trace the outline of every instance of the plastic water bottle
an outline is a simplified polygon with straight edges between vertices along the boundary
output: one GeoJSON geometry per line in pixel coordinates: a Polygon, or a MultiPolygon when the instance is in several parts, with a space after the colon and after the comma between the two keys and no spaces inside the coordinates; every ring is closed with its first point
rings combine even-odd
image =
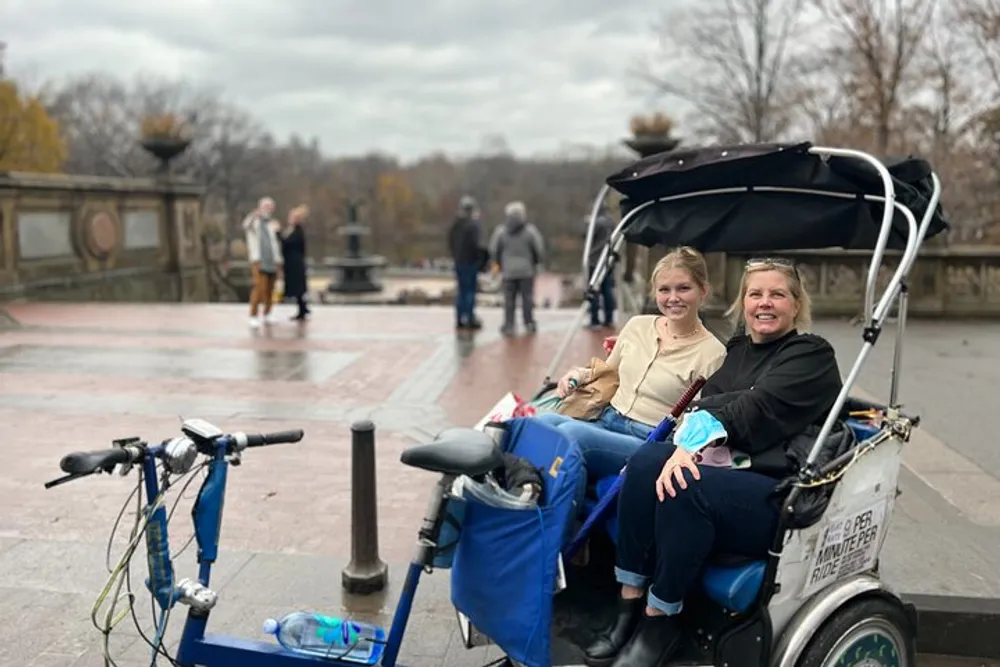
{"type": "Polygon", "coordinates": [[[377,645],[383,642],[384,633],[381,629],[364,623],[316,614],[296,612],[287,615],[279,621],[272,618],[266,620],[263,627],[265,633],[275,635],[279,643],[287,650],[302,654],[359,663],[370,664],[377,645]]]}

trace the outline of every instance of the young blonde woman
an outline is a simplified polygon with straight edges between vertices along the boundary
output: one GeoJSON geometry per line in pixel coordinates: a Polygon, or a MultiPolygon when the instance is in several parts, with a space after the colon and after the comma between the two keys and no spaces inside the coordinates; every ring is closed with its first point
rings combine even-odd
{"type": "MultiPolygon", "coordinates": [[[[620,384],[609,405],[595,422],[581,421],[555,413],[544,413],[537,418],[556,426],[579,444],[583,454],[589,478],[594,479],[617,474],[654,428],[670,411],[694,379],[700,375],[709,377],[721,366],[725,355],[725,347],[704,325],[699,316],[699,311],[710,290],[706,260],[696,249],[681,247],[671,251],[657,263],[651,275],[652,289],[660,315],[635,315],[622,328],[607,363],[618,370],[620,384]]],[[[558,393],[562,397],[573,391],[572,381],[586,382],[587,368],[577,368],[569,371],[558,383],[558,393]]]]}

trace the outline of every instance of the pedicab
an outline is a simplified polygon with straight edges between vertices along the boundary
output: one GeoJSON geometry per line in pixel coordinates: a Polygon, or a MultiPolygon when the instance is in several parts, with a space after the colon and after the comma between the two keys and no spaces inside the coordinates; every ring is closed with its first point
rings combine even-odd
{"type": "MultiPolygon", "coordinates": [[[[922,241],[948,228],[938,207],[940,183],[926,162],[914,158],[886,164],[858,151],[815,147],[805,143],[704,148],[649,157],[610,177],[607,185],[623,195],[623,219],[612,233],[589,287],[599,285],[625,239],[648,246],[688,244],[707,252],[750,252],[835,247],[873,250],[864,297],[863,346],[807,457],[793,476],[779,482],[783,513],[768,557],[751,561],[720,553],[703,572],[701,589],[685,601],[686,645],[670,663],[742,667],[803,667],[872,664],[907,667],[914,662],[916,615],[879,577],[878,558],[894,508],[902,447],[920,420],[902,413],[897,398],[908,291],[906,281],[922,241]],[[879,405],[849,394],[894,305],[899,309],[896,345],[887,403],[879,405]],[[876,301],[876,279],[888,250],[903,250],[881,297],[876,301]]],[[[497,422],[488,419],[477,429],[447,429],[431,443],[408,448],[400,458],[405,465],[438,473],[390,628],[343,635],[340,653],[331,654],[335,638],[322,634],[322,647],[305,654],[267,642],[205,633],[219,594],[208,586],[217,556],[227,474],[250,448],[301,441],[302,430],[265,434],[226,433],[199,419],[185,420],[181,436],[152,445],[139,438],[121,439],[109,450],[69,453],[59,464],[65,476],[44,485],[48,488],[115,468],[123,475],[138,466],[135,524],[128,547],[91,614],[106,640],[123,615],[108,611],[103,628],[97,624],[100,604],[127,582],[131,555],[145,539],[149,572],[146,586],[158,607],[152,664],[160,654],[179,665],[396,665],[422,572],[451,568],[451,597],[468,647],[481,635],[501,648],[506,662],[534,667],[551,666],[555,604],[586,588],[576,584],[569,557],[589,535],[594,540],[616,532],[612,508],[617,478],[596,480],[587,499],[580,448],[559,430],[524,415],[497,422]],[[208,470],[192,512],[198,548],[198,578],[176,580],[167,532],[166,487],[187,479],[181,491],[207,466],[208,470]],[[179,604],[190,607],[175,659],[163,645],[171,610],[179,604]]],[[[356,626],[317,615],[323,629],[356,626]]],[[[668,415],[654,433],[668,432],[676,415],[668,415]]]]}
{"type": "MultiPolygon", "coordinates": [[[[939,204],[941,183],[929,164],[919,157],[883,162],[861,151],[800,143],[706,147],[649,156],[610,176],[594,204],[584,255],[584,275],[590,275],[589,294],[614,267],[624,241],[648,247],[690,245],[704,252],[759,254],[828,248],[872,251],[863,296],[862,348],[843,381],[843,387],[796,475],[776,482],[783,501],[779,527],[767,558],[753,559],[717,553],[703,572],[701,590],[685,601],[686,644],[670,663],[723,667],[910,666],[915,660],[916,611],[879,578],[879,556],[894,509],[902,450],[920,417],[902,413],[898,395],[908,300],[907,280],[922,242],[948,229],[939,204]],[[898,318],[887,402],[879,403],[851,394],[893,308],[898,318]],[[596,212],[610,190],[620,193],[622,218],[606,243],[594,272],[586,266],[596,212]],[[880,296],[876,294],[882,267],[892,272],[880,296]]],[[[485,418],[476,428],[491,432],[503,453],[529,460],[540,472],[544,488],[535,505],[491,502],[482,494],[463,493],[461,512],[446,513],[452,596],[466,648],[489,642],[500,647],[509,663],[543,667],[552,664],[550,630],[581,641],[587,634],[553,615],[553,607],[581,592],[568,561],[588,539],[612,543],[618,523],[612,511],[620,477],[588,481],[583,508],[575,507],[570,478],[582,470],[579,451],[559,431],[520,415],[498,422],[485,418]]],[[[552,378],[588,310],[586,299],[552,362],[536,399],[553,390],[552,378]]],[[[595,606],[589,581],[574,604],[595,606]]],[[[598,573],[616,591],[609,562],[598,573]]]]}

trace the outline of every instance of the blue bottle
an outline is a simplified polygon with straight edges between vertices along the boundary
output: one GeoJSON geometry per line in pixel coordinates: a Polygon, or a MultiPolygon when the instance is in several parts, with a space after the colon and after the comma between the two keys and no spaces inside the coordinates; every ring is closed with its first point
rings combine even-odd
{"type": "Polygon", "coordinates": [[[294,612],[279,620],[271,618],[265,620],[263,632],[275,635],[281,646],[290,651],[306,655],[370,665],[377,662],[384,648],[385,634],[382,629],[360,622],[304,612],[294,612]]]}

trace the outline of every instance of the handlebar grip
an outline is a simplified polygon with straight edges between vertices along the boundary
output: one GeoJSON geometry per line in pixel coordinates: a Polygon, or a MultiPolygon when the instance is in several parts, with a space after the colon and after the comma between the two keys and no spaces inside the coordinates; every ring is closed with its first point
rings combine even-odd
{"type": "Polygon", "coordinates": [[[670,414],[676,420],[680,416],[708,380],[704,377],[700,375],[682,395],[675,405],[670,414]]]}
{"type": "Polygon", "coordinates": [[[256,447],[277,444],[293,443],[301,440],[305,432],[301,429],[294,430],[284,431],[266,434],[259,434],[247,435],[247,447],[256,447]]]}
{"type": "Polygon", "coordinates": [[[60,463],[60,469],[69,474],[85,475],[95,472],[99,469],[112,467],[116,464],[132,462],[133,453],[125,448],[118,447],[109,449],[86,452],[75,452],[64,456],[60,463]]]}

